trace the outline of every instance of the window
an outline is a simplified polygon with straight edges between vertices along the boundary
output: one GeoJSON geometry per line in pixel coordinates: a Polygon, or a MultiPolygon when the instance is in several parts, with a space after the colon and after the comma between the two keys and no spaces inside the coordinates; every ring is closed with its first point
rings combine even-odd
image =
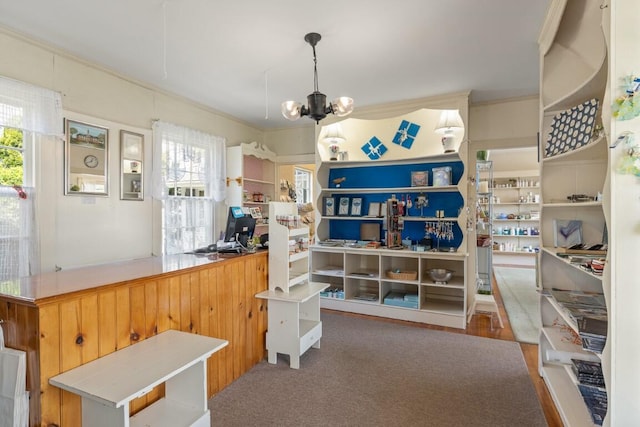
{"type": "Polygon", "coordinates": [[[294,169],[294,174],[296,194],[296,202],[299,204],[303,204],[312,203],[312,197],[311,172],[308,170],[296,167],[294,169]]]}
{"type": "Polygon", "coordinates": [[[42,142],[46,143],[58,141],[62,138],[62,107],[60,94],[52,91],[0,76],[0,283],[6,286],[12,284],[8,280],[40,272],[39,242],[36,223],[34,178],[35,174],[34,148],[42,142]]]}
{"type": "Polygon", "coordinates": [[[162,223],[163,254],[183,253],[209,244],[214,240],[216,203],[224,199],[225,155],[224,139],[167,123],[157,122],[154,126],[154,165],[162,165],[154,170],[154,197],[163,200],[162,223]]]}
{"type": "Polygon", "coordinates": [[[16,185],[21,186],[25,184],[24,169],[24,158],[23,133],[21,130],[12,128],[0,128],[0,185],[8,186],[12,186],[16,185]]]}

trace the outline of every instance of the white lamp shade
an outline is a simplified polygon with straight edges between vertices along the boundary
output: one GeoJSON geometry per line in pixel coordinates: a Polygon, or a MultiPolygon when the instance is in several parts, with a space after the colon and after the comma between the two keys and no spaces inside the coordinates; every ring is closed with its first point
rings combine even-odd
{"type": "Polygon", "coordinates": [[[325,135],[323,139],[324,142],[330,144],[338,144],[343,142],[346,140],[340,123],[335,123],[327,126],[327,130],[325,135]]]}
{"type": "Polygon", "coordinates": [[[463,122],[459,114],[458,110],[443,110],[440,116],[440,118],[436,126],[435,131],[442,134],[450,133],[456,130],[462,129],[464,126],[463,122]]]}
{"type": "Polygon", "coordinates": [[[286,101],[281,104],[281,110],[283,115],[286,119],[294,121],[301,117],[301,113],[302,105],[300,102],[292,101],[286,101]]]}
{"type": "Polygon", "coordinates": [[[352,98],[348,97],[339,97],[335,99],[331,102],[332,111],[334,115],[341,117],[345,116],[349,114],[353,111],[354,107],[354,102],[352,98]]]}

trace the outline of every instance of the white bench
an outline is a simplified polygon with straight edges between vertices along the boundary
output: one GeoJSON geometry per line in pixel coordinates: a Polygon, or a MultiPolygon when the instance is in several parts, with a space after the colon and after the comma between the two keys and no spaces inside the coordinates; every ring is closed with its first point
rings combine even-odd
{"type": "Polygon", "coordinates": [[[210,426],[210,416],[207,403],[206,360],[214,353],[228,345],[228,341],[174,330],[169,330],[51,378],[49,382],[54,386],[82,396],[82,426],[101,427],[130,426],[210,426]],[[164,397],[131,417],[129,413],[129,402],[136,398],[143,396],[162,383],[166,383],[164,397]]]}

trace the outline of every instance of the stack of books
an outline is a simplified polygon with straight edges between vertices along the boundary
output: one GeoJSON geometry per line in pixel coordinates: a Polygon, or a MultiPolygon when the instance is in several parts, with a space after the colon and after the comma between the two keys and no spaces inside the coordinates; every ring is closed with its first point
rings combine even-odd
{"type": "Polygon", "coordinates": [[[585,403],[590,413],[593,422],[597,425],[602,425],[607,412],[607,397],[606,390],[603,388],[596,387],[580,384],[578,384],[578,387],[585,403]]]}
{"type": "Polygon", "coordinates": [[[606,342],[608,322],[607,311],[603,294],[599,293],[590,293],[576,290],[570,291],[553,289],[550,293],[557,302],[564,310],[567,315],[574,321],[579,333],[582,343],[583,348],[596,353],[601,354],[606,342]]]}
{"type": "Polygon", "coordinates": [[[604,388],[605,386],[604,378],[601,366],[601,363],[597,362],[577,359],[571,359],[572,365],[572,370],[580,384],[604,388]]]}
{"type": "Polygon", "coordinates": [[[602,425],[605,416],[607,412],[608,405],[604,379],[600,362],[587,361],[576,359],[572,359],[572,369],[578,381],[578,387],[585,403],[591,415],[593,422],[597,425],[602,425]]]}

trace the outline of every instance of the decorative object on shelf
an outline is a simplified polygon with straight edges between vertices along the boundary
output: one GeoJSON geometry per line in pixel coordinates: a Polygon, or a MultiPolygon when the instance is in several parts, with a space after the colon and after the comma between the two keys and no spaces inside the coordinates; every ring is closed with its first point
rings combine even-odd
{"type": "Polygon", "coordinates": [[[395,135],[393,139],[393,143],[397,144],[405,148],[410,149],[420,128],[420,125],[410,122],[406,120],[402,120],[398,130],[395,135]]]}
{"type": "Polygon", "coordinates": [[[445,240],[450,241],[454,239],[453,222],[448,220],[443,220],[439,219],[435,221],[425,221],[425,233],[427,236],[431,236],[436,239],[436,246],[435,251],[440,251],[440,241],[445,240]]]}
{"type": "Polygon", "coordinates": [[[447,186],[452,185],[452,176],[451,178],[452,171],[451,167],[447,166],[442,167],[437,167],[432,169],[432,173],[433,179],[432,185],[435,187],[442,186],[447,186]]]}
{"type": "Polygon", "coordinates": [[[582,220],[577,220],[553,219],[555,233],[554,236],[554,247],[570,247],[578,244],[582,244],[582,220]]]}
{"type": "Polygon", "coordinates": [[[368,211],[367,216],[372,217],[377,217],[381,216],[381,206],[379,202],[370,202],[368,207],[368,211]]]}
{"type": "Polygon", "coordinates": [[[556,115],[553,119],[545,147],[545,157],[549,158],[556,155],[568,152],[586,145],[592,141],[592,136],[595,125],[595,119],[599,106],[599,100],[594,98],[586,102],[556,115]]]}
{"type": "Polygon", "coordinates": [[[349,197],[340,197],[339,200],[338,215],[343,216],[349,215],[349,205],[350,205],[349,201],[349,197]]]}
{"type": "Polygon", "coordinates": [[[480,161],[485,161],[489,160],[489,156],[490,152],[489,150],[478,150],[476,154],[476,159],[480,161]]]}
{"type": "Polygon", "coordinates": [[[332,183],[334,184],[336,188],[339,188],[341,186],[342,182],[346,181],[346,177],[339,177],[341,178],[337,178],[333,179],[332,183]]]}
{"type": "Polygon", "coordinates": [[[638,102],[635,96],[640,90],[640,77],[636,77],[629,75],[622,78],[623,81],[624,93],[620,96],[616,98],[612,105],[612,116],[619,120],[630,120],[640,115],[640,102],[638,102]]]}
{"type": "Polygon", "coordinates": [[[362,198],[360,197],[353,197],[351,201],[351,210],[350,215],[353,216],[361,216],[362,214],[362,198]]]}
{"type": "Polygon", "coordinates": [[[372,160],[376,160],[381,158],[386,152],[387,148],[378,138],[374,136],[365,144],[361,148],[364,153],[372,160]]]}
{"type": "Polygon", "coordinates": [[[346,139],[341,126],[338,122],[327,126],[327,131],[323,139],[323,140],[328,146],[329,151],[330,155],[330,160],[334,161],[338,160],[340,149],[339,144],[343,143],[346,139]]]}
{"type": "Polygon", "coordinates": [[[326,103],[326,95],[318,91],[318,84],[317,61],[315,46],[321,39],[321,34],[311,32],[305,35],[304,40],[313,48],[314,74],[314,89],[313,93],[307,96],[308,106],[305,106],[298,102],[294,101],[286,101],[282,103],[282,113],[285,118],[289,120],[296,120],[303,116],[308,116],[317,122],[325,118],[327,114],[333,114],[340,117],[350,114],[353,110],[353,99],[348,97],[339,97],[335,99],[327,106],[326,103]]]}
{"type": "Polygon", "coordinates": [[[455,138],[454,131],[455,131],[465,128],[462,119],[459,114],[458,110],[443,110],[441,114],[435,130],[436,133],[443,134],[442,139],[441,139],[445,153],[455,152],[455,138]]]}
{"type": "Polygon", "coordinates": [[[324,215],[327,216],[331,216],[335,215],[335,199],[332,197],[326,197],[323,199],[324,211],[324,215]]]}
{"type": "Polygon", "coordinates": [[[452,270],[441,268],[435,268],[427,270],[429,277],[436,283],[440,284],[442,283],[446,284],[451,278],[453,274],[452,270]]]}
{"type": "Polygon", "coordinates": [[[418,186],[428,186],[428,171],[412,171],[411,174],[411,186],[413,187],[418,186]]]}
{"type": "Polygon", "coordinates": [[[420,209],[420,216],[424,218],[424,207],[427,207],[429,203],[427,195],[423,193],[420,193],[416,198],[415,203],[415,207],[419,209],[420,209]]]}

